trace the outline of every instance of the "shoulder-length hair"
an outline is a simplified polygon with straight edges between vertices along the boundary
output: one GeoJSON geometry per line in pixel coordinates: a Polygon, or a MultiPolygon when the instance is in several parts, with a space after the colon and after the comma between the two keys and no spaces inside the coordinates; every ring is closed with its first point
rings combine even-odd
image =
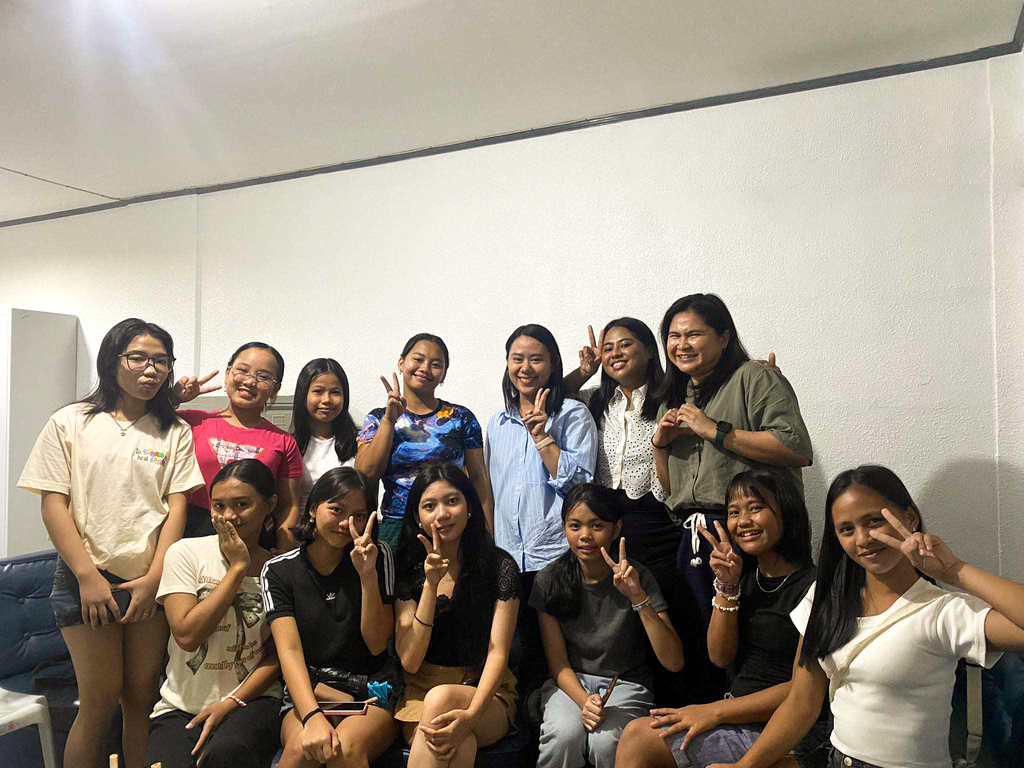
{"type": "Polygon", "coordinates": [[[702,294],[698,293],[683,297],[674,302],[665,313],[660,328],[662,342],[666,350],[666,374],[658,398],[667,402],[670,408],[684,403],[690,376],[678,369],[668,357],[667,342],[671,324],[676,315],[691,310],[720,335],[729,331],[729,340],[715,368],[695,391],[695,406],[703,409],[714,395],[739,367],[750,360],[749,356],[741,342],[731,314],[722,299],[714,294],[702,294]]]}
{"type": "Polygon", "coordinates": [[[913,509],[920,519],[918,530],[924,530],[920,512],[905,485],[892,470],[880,465],[862,465],[839,474],[833,481],[827,493],[822,540],[818,558],[815,592],[804,638],[800,663],[806,667],[819,658],[823,658],[848,643],[856,633],[857,619],[861,612],[861,591],[866,581],[865,570],[847,556],[836,534],[831,511],[838,498],[852,486],[857,485],[870,489],[904,512],[913,509]]]}
{"type": "Polygon", "coordinates": [[[308,362],[302,369],[297,379],[293,403],[292,424],[291,430],[300,452],[304,455],[311,437],[311,417],[306,406],[307,397],[311,384],[316,377],[325,374],[333,374],[338,380],[342,389],[343,405],[341,413],[331,422],[335,441],[335,451],[340,462],[344,462],[355,456],[357,428],[349,412],[350,400],[350,387],[345,371],[337,361],[331,358],[317,358],[308,362]]]}
{"type": "MultiPolygon", "coordinates": [[[[544,326],[537,324],[527,324],[519,327],[508,337],[505,347],[507,357],[514,341],[521,336],[527,336],[540,342],[547,350],[551,359],[551,372],[548,380],[544,387],[551,390],[545,405],[548,415],[558,414],[567,395],[567,389],[564,382],[562,358],[556,341],[552,333],[544,326]]],[[[514,412],[519,398],[519,391],[510,379],[507,364],[502,379],[502,389],[506,410],[514,412]]]]}
{"type": "Polygon", "coordinates": [[[172,336],[160,326],[135,318],[128,318],[118,323],[109,330],[101,341],[96,362],[98,382],[95,388],[78,402],[89,404],[87,414],[98,414],[114,410],[122,391],[116,379],[121,356],[134,338],[141,335],[149,335],[162,343],[171,362],[167,377],[155,395],[145,403],[146,412],[154,415],[162,432],[179,420],[171,400],[171,394],[174,383],[174,356],[172,336]]]}
{"type": "MultiPolygon", "coordinates": [[[[582,604],[583,588],[583,576],[578,557],[570,550],[568,550],[552,563],[552,575],[547,602],[547,612],[560,621],[571,621],[579,616],[582,604]]],[[[586,505],[598,518],[613,525],[621,520],[621,511],[617,505],[614,492],[603,486],[593,483],[582,483],[573,487],[566,496],[562,506],[561,514],[563,527],[572,511],[580,505],[586,505]]]]}
{"type": "MultiPolygon", "coordinates": [[[[311,490],[303,510],[301,510],[299,522],[290,529],[297,542],[308,544],[313,542],[318,534],[315,519],[315,510],[325,502],[339,501],[352,492],[362,493],[365,498],[367,512],[372,513],[377,507],[377,485],[364,474],[350,467],[336,467],[324,473],[317,481],[311,490]]],[[[371,536],[374,542],[378,541],[379,525],[374,525],[371,536]]]]}
{"type": "MultiPolygon", "coordinates": [[[[664,375],[659,351],[655,335],[645,323],[633,317],[621,317],[607,323],[603,331],[604,335],[614,327],[621,327],[628,331],[644,346],[650,357],[645,373],[646,394],[640,417],[650,421],[656,420],[660,402],[658,394],[664,375]]],[[[605,410],[618,384],[602,367],[599,389],[590,397],[589,408],[596,422],[599,426],[605,410]]]]}
{"type": "Polygon", "coordinates": [[[790,563],[799,567],[813,566],[809,517],[802,494],[788,477],[768,469],[752,469],[737,474],[729,483],[725,497],[726,508],[734,498],[746,496],[758,499],[777,513],[782,526],[782,535],[772,550],[790,563]]]}
{"type": "Polygon", "coordinates": [[[460,659],[479,659],[486,656],[498,586],[499,552],[486,525],[483,506],[472,483],[465,472],[449,462],[429,462],[424,464],[410,488],[398,542],[397,579],[421,574],[427,552],[417,537],[421,532],[418,509],[422,495],[433,483],[444,482],[456,488],[465,498],[469,515],[458,548],[460,569],[451,598],[460,631],[458,642],[460,659]]]}

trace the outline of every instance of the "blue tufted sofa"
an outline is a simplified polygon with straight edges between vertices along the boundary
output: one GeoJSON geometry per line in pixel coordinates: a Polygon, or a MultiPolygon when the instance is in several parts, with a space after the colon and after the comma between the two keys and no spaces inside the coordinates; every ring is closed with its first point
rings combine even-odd
{"type": "MultiPolygon", "coordinates": [[[[68,650],[56,626],[49,600],[56,563],[56,552],[49,551],[0,560],[0,687],[20,693],[33,693],[33,671],[40,663],[48,661],[70,661],[68,650]]],[[[0,768],[43,765],[37,729],[33,726],[0,737],[0,768]]]]}

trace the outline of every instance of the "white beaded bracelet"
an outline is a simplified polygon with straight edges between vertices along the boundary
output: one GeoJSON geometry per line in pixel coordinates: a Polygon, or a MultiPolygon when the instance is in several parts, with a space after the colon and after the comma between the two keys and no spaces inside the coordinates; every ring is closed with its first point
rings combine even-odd
{"type": "Polygon", "coordinates": [[[723,612],[735,612],[739,610],[739,606],[737,605],[726,607],[720,606],[713,597],[711,603],[713,608],[723,612]]]}

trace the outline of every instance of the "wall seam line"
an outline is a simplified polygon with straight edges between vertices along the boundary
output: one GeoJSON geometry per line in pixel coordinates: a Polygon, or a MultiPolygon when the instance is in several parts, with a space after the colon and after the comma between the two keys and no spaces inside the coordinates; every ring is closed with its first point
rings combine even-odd
{"type": "Polygon", "coordinates": [[[1000,427],[999,420],[1000,416],[998,320],[996,282],[997,275],[995,231],[995,120],[992,93],[992,83],[991,60],[986,60],[986,96],[989,115],[989,197],[990,225],[989,229],[990,283],[992,310],[993,387],[994,403],[994,450],[996,470],[997,561],[1000,575],[1003,575],[1003,544],[1002,539],[1003,523],[1001,485],[1000,427]]]}
{"type": "Polygon", "coordinates": [[[200,371],[201,353],[201,285],[200,228],[200,195],[194,195],[196,205],[195,212],[194,255],[194,348],[193,353],[194,357],[192,375],[197,376],[201,375],[200,371]]]}

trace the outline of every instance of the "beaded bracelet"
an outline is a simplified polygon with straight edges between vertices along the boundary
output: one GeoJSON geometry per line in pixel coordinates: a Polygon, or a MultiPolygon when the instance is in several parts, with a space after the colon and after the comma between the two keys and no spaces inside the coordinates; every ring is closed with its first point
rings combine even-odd
{"type": "Polygon", "coordinates": [[[230,699],[240,707],[243,708],[247,706],[245,701],[233,694],[227,694],[222,700],[222,701],[230,699]]]}
{"type": "Polygon", "coordinates": [[[735,612],[739,610],[739,606],[737,605],[725,607],[720,606],[713,597],[711,603],[714,610],[715,609],[724,612],[735,612]]]}
{"type": "Polygon", "coordinates": [[[716,591],[725,595],[734,595],[738,596],[740,593],[740,584],[728,585],[723,583],[716,579],[715,578],[713,585],[716,591]]]}
{"type": "Polygon", "coordinates": [[[639,603],[631,605],[633,611],[637,612],[641,611],[652,604],[651,598],[649,596],[639,603]]]}

